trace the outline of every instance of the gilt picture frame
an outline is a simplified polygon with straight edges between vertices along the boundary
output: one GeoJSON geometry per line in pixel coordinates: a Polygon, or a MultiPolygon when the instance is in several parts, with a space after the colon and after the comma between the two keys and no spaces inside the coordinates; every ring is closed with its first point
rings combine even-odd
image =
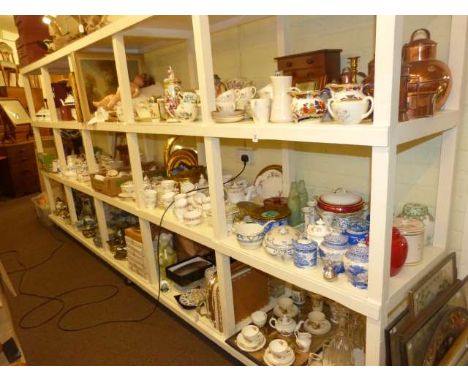
{"type": "MultiPolygon", "coordinates": [[[[111,53],[76,53],[77,71],[77,80],[83,100],[82,99],[83,111],[82,109],[84,119],[89,120],[94,112],[95,108],[92,101],[97,101],[109,94],[116,92],[119,87],[114,57],[111,53]]],[[[133,54],[127,54],[127,63],[130,82],[136,74],[144,72],[144,60],[143,55],[133,54]]]]}

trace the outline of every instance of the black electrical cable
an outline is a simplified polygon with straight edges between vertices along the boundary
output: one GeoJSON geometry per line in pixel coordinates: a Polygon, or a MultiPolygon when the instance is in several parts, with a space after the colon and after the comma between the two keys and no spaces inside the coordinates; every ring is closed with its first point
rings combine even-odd
{"type": "MultiPolygon", "coordinates": [[[[107,301],[114,297],[120,292],[117,286],[109,284],[100,284],[78,287],[67,290],[55,296],[48,296],[24,291],[23,286],[24,278],[28,271],[35,269],[51,260],[56,253],[64,246],[65,242],[57,238],[53,235],[51,230],[48,231],[60,244],[55,248],[50,253],[45,259],[32,266],[28,267],[20,260],[18,256],[14,257],[22,269],[12,271],[7,274],[12,274],[21,273],[20,279],[17,287],[19,295],[38,298],[46,300],[23,313],[19,320],[19,327],[23,329],[31,329],[40,327],[48,323],[58,316],[57,326],[61,331],[73,332],[85,330],[112,323],[136,323],[141,322],[149,318],[156,311],[156,304],[154,304],[151,312],[141,318],[125,320],[107,320],[91,325],[75,328],[66,327],[62,323],[68,314],[82,307],[107,301]],[[114,290],[110,295],[97,300],[76,305],[64,311],[66,302],[62,297],[69,294],[77,291],[97,288],[110,288],[114,290]],[[23,322],[35,311],[53,302],[58,302],[61,307],[53,314],[42,321],[33,325],[27,325],[23,322]]],[[[19,255],[19,251],[15,250],[0,251],[0,255],[11,254],[15,254],[19,255]]]]}
{"type": "MultiPolygon", "coordinates": [[[[80,308],[87,306],[104,302],[109,300],[116,296],[119,292],[119,287],[109,284],[99,284],[74,288],[65,291],[55,296],[49,296],[23,291],[23,284],[25,277],[28,272],[41,266],[50,261],[59,250],[65,245],[65,241],[59,239],[52,234],[52,229],[47,230],[59,244],[48,254],[46,258],[38,263],[28,267],[19,259],[19,251],[15,250],[8,250],[0,252],[0,256],[7,254],[18,254],[15,258],[21,268],[8,272],[9,275],[14,274],[21,273],[18,285],[18,293],[21,295],[46,300],[25,312],[20,318],[19,323],[19,327],[23,329],[31,329],[40,327],[48,323],[58,316],[57,329],[68,332],[74,332],[81,331],[113,323],[137,323],[145,321],[155,312],[157,305],[153,304],[153,309],[146,315],[139,319],[119,320],[110,320],[102,321],[98,323],[78,328],[72,328],[64,326],[63,322],[67,315],[80,308]],[[94,301],[79,304],[65,310],[65,300],[61,297],[77,291],[97,288],[110,288],[114,290],[110,295],[94,301]],[[58,302],[61,306],[58,311],[44,320],[33,325],[25,325],[24,322],[30,314],[53,302],[58,302]]],[[[159,224],[160,229],[158,234],[156,250],[156,254],[158,267],[158,303],[160,298],[161,282],[160,261],[159,257],[160,239],[164,217],[174,202],[172,201],[164,211],[161,217],[159,224]]],[[[243,168],[237,175],[223,183],[223,185],[233,181],[239,177],[244,171],[246,167],[247,161],[243,161],[243,168]]],[[[207,190],[210,187],[204,187],[196,190],[197,191],[207,190]]]]}

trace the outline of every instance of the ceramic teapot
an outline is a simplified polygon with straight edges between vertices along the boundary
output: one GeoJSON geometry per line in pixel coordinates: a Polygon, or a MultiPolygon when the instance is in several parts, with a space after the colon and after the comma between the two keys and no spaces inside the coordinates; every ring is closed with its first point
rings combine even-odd
{"type": "Polygon", "coordinates": [[[293,334],[296,328],[296,321],[293,319],[287,316],[282,316],[277,318],[273,317],[270,319],[269,323],[271,327],[278,331],[281,335],[285,336],[289,336],[293,334]]]}
{"type": "Polygon", "coordinates": [[[255,186],[246,186],[237,182],[234,182],[229,184],[225,185],[225,188],[227,196],[228,202],[235,204],[244,201],[250,201],[254,196],[255,186]]]}

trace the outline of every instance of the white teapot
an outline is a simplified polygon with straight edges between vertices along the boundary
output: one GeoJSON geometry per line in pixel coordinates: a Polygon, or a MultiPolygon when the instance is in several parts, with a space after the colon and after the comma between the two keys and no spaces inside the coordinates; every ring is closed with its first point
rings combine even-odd
{"type": "Polygon", "coordinates": [[[252,200],[255,195],[255,186],[245,186],[237,182],[234,182],[224,186],[225,188],[228,201],[231,203],[236,204],[242,201],[248,201],[252,200]]]}
{"type": "Polygon", "coordinates": [[[289,336],[293,334],[296,328],[296,321],[290,317],[285,315],[277,318],[273,317],[272,317],[269,322],[270,326],[276,330],[282,335],[285,336],[289,336]]]}

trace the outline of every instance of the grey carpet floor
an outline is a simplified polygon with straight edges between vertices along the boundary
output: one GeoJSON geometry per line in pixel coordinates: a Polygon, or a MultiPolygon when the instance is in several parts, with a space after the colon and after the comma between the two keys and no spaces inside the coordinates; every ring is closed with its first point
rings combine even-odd
{"type": "MultiPolygon", "coordinates": [[[[6,293],[23,350],[30,365],[239,365],[236,360],[160,304],[151,316],[142,322],[134,323],[112,323],[77,332],[62,331],[57,326],[58,316],[38,328],[26,329],[18,328],[18,322],[27,311],[45,300],[40,298],[22,295],[15,298],[6,293]]],[[[68,314],[61,323],[68,328],[73,328],[92,325],[103,321],[141,319],[152,311],[155,301],[135,286],[126,284],[123,277],[58,228],[45,228],[37,219],[29,197],[0,202],[0,252],[15,249],[18,253],[3,253],[0,258],[11,275],[14,286],[18,288],[22,272],[13,273],[21,268],[17,258],[29,267],[42,262],[62,241],[62,245],[49,261],[27,272],[22,283],[22,291],[33,294],[55,296],[73,288],[106,284],[118,286],[119,293],[109,300],[77,309],[68,314]]],[[[64,296],[65,309],[87,302],[103,298],[113,292],[108,288],[80,290],[64,296]]],[[[59,303],[53,302],[27,316],[23,325],[32,326],[51,317],[60,307],[59,303]]]]}

